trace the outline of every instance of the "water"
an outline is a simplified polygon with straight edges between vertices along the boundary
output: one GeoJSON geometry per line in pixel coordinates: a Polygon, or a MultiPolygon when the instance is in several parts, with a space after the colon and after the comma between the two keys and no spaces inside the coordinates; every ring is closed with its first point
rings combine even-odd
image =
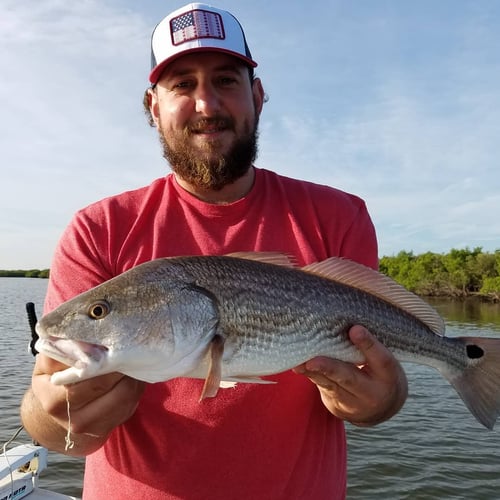
{"type": "MultiPolygon", "coordinates": [[[[0,386],[0,399],[1,403],[0,418],[0,445],[9,440],[20,425],[19,408],[21,400],[26,389],[29,385],[34,361],[32,354],[27,350],[31,336],[25,308],[26,302],[34,302],[38,315],[41,315],[42,307],[48,281],[43,279],[19,278],[0,278],[0,377],[3,382],[0,386]]],[[[40,483],[40,487],[75,496],[81,496],[81,488],[83,473],[83,460],[64,456],[60,454],[49,453],[49,468],[43,472],[40,483]]],[[[27,433],[22,433],[16,440],[21,443],[31,442],[27,433]]]]}
{"type": "MultiPolygon", "coordinates": [[[[495,431],[488,431],[475,421],[449,384],[435,370],[417,365],[406,365],[411,393],[403,410],[388,422],[374,428],[362,429],[347,424],[349,451],[348,500],[388,499],[439,500],[496,500],[500,499],[500,424],[495,431]]],[[[0,362],[2,379],[8,382],[0,385],[1,411],[0,444],[9,439],[20,424],[18,413],[19,403],[30,379],[34,359],[27,351],[30,336],[24,303],[31,301],[35,303],[40,314],[48,280],[20,278],[0,278],[0,362]]],[[[447,320],[448,335],[469,335],[500,336],[500,305],[439,301],[434,304],[447,320]]],[[[49,468],[42,474],[41,487],[80,497],[83,471],[83,460],[70,458],[52,452],[49,457],[49,468]]],[[[25,442],[30,438],[23,434],[19,439],[25,442]]]]}
{"type": "MultiPolygon", "coordinates": [[[[355,500],[387,499],[436,500],[459,500],[463,499],[500,500],[500,425],[493,431],[489,431],[480,425],[468,411],[452,387],[434,369],[414,364],[405,364],[409,385],[409,397],[402,411],[389,421],[374,428],[362,429],[347,425],[349,458],[348,499],[355,500]]],[[[481,304],[476,301],[456,302],[442,300],[432,303],[446,319],[448,336],[500,336],[500,304],[481,304]]]]}

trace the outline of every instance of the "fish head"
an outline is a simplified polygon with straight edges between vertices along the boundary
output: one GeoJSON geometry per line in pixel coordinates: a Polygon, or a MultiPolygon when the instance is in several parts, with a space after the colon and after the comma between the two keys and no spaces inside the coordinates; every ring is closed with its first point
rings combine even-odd
{"type": "Polygon", "coordinates": [[[143,264],[67,301],[41,318],[35,327],[40,339],[36,342],[36,350],[69,366],[67,370],[54,373],[51,380],[56,384],[69,384],[99,375],[117,371],[146,382],[157,382],[180,376],[191,371],[204,355],[217,327],[218,313],[216,305],[210,296],[183,279],[139,273],[143,264]]]}

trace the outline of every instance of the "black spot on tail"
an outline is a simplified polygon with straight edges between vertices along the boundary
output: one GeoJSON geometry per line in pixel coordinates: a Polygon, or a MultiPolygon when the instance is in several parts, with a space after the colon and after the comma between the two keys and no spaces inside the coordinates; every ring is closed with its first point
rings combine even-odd
{"type": "Polygon", "coordinates": [[[466,348],[467,356],[471,359],[476,359],[480,358],[484,356],[484,350],[480,347],[476,345],[472,344],[466,346],[466,348]]]}

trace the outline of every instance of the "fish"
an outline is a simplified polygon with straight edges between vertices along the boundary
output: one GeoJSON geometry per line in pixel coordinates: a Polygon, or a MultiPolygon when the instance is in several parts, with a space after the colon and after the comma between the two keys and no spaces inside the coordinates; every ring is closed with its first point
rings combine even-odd
{"type": "Polygon", "coordinates": [[[402,362],[412,362],[433,367],[453,386],[473,416],[488,429],[493,428],[500,411],[500,339],[481,337],[446,337],[444,321],[434,308],[384,274],[347,259],[335,257],[301,267],[291,257],[275,252],[243,252],[222,256],[186,256],[161,258],[143,263],[63,303],[40,319],[35,327],[39,338],[34,347],[41,353],[65,364],[69,367],[51,375],[51,382],[57,385],[66,385],[111,372],[119,372],[142,381],[153,383],[180,377],[198,378],[205,380],[199,400],[217,395],[218,389],[240,383],[275,383],[262,377],[285,372],[317,356],[325,356],[361,365],[366,361],[349,339],[348,332],[352,325],[363,325],[402,362]]]}

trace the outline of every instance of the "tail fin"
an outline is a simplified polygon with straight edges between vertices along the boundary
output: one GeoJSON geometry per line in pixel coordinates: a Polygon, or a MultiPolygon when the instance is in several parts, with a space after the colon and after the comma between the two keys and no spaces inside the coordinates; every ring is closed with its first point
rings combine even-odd
{"type": "Polygon", "coordinates": [[[469,365],[458,377],[451,378],[450,382],[455,388],[465,404],[478,421],[491,430],[500,414],[500,339],[473,337],[460,337],[461,341],[465,344],[469,365]]]}

